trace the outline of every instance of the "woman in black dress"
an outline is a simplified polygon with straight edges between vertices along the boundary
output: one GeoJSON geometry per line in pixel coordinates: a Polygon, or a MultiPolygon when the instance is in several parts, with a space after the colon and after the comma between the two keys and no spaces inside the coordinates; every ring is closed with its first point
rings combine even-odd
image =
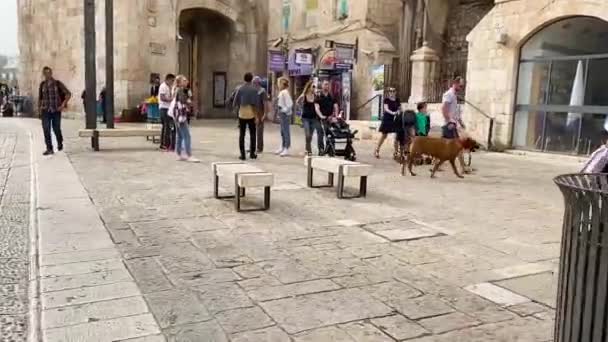
{"type": "MultiPolygon", "coordinates": [[[[401,103],[399,99],[395,88],[388,88],[387,95],[384,100],[384,112],[382,117],[382,121],[379,130],[381,134],[382,134],[375,151],[375,157],[380,159],[380,150],[388,135],[396,132],[395,125],[395,119],[396,115],[400,112],[401,103]]],[[[399,145],[397,139],[395,139],[394,144],[394,157],[396,158],[398,155],[398,149],[399,145]]]]}

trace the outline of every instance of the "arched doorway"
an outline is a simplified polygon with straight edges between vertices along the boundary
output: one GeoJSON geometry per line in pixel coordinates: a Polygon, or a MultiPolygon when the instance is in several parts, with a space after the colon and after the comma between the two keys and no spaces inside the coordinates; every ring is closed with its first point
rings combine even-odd
{"type": "Polygon", "coordinates": [[[234,72],[238,69],[235,65],[233,49],[235,45],[235,21],[215,11],[203,8],[195,8],[182,11],[179,16],[179,53],[178,60],[180,73],[185,75],[190,79],[195,103],[199,117],[208,118],[218,118],[227,117],[226,101],[230,95],[230,81],[234,82],[236,76],[234,72]]]}
{"type": "Polygon", "coordinates": [[[604,74],[608,68],[608,22],[594,17],[578,16],[559,20],[546,26],[530,37],[521,47],[513,135],[513,147],[553,152],[577,154],[588,154],[601,144],[605,129],[608,125],[608,77],[604,74]]]}

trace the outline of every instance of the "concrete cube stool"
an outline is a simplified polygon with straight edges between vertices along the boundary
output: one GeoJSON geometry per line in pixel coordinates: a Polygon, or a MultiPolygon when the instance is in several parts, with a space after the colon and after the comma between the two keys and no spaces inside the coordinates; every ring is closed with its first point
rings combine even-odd
{"type": "Polygon", "coordinates": [[[264,171],[255,166],[241,162],[235,163],[230,162],[226,163],[213,163],[212,167],[214,179],[214,197],[218,199],[234,199],[236,212],[247,211],[253,211],[268,210],[270,207],[270,192],[271,188],[274,184],[274,175],[264,171]],[[241,199],[246,196],[246,188],[264,188],[264,204],[262,208],[246,209],[241,209],[241,199]],[[220,178],[229,178],[234,180],[234,194],[230,195],[219,195],[219,184],[220,178]]]}
{"type": "Polygon", "coordinates": [[[340,199],[365,197],[367,193],[367,179],[371,172],[373,166],[369,165],[342,159],[325,157],[306,157],[305,162],[308,173],[307,181],[308,187],[313,188],[334,187],[334,175],[338,175],[337,196],[340,199]],[[344,182],[346,177],[356,177],[360,179],[360,185],[359,194],[354,196],[344,196],[344,182]],[[328,173],[328,183],[323,185],[314,185],[314,170],[319,170],[328,173]]]}

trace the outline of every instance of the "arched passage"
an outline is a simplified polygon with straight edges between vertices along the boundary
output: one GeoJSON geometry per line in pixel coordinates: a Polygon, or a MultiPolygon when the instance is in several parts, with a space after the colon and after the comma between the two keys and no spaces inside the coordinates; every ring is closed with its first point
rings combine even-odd
{"type": "Polygon", "coordinates": [[[517,147],[547,151],[580,154],[587,154],[601,143],[608,112],[608,79],[604,75],[608,65],[608,22],[598,18],[586,16],[574,16],[554,21],[542,27],[534,33],[521,45],[516,98],[516,111],[513,130],[513,145],[517,147]]]}
{"type": "Polygon", "coordinates": [[[229,72],[234,64],[231,58],[235,31],[235,23],[229,18],[215,11],[202,8],[194,8],[182,11],[179,16],[179,73],[187,75],[191,82],[195,103],[200,117],[209,118],[226,117],[225,102],[229,95],[229,72]]]}

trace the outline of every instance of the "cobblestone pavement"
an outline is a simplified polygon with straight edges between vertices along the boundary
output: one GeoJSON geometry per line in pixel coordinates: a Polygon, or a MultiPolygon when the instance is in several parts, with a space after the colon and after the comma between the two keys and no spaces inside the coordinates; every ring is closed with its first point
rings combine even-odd
{"type": "MultiPolygon", "coordinates": [[[[73,137],[80,123],[66,121],[68,155],[153,314],[168,341],[367,341],[453,341],[551,341],[562,207],[560,194],[551,181],[555,174],[576,170],[576,163],[560,161],[536,161],[526,157],[479,153],[473,158],[477,172],[461,181],[450,172],[442,172],[437,179],[398,176],[398,168],[390,159],[373,160],[370,142],[357,142],[360,159],[375,166],[366,199],[339,201],[329,189],[307,190],[302,157],[280,158],[266,152],[255,163],[276,175],[270,212],[235,214],[232,203],[213,199],[210,162],[236,160],[236,129],[233,122],[204,122],[193,131],[195,152],[202,164],[179,163],[172,154],[158,152],[145,139],[102,139],[102,153],[90,153],[87,142],[73,137]]],[[[277,127],[268,127],[266,146],[271,151],[278,143],[277,127]]],[[[301,130],[294,128],[294,145],[303,146],[301,130]]]]}
{"type": "Polygon", "coordinates": [[[0,341],[26,341],[27,331],[28,293],[29,242],[30,178],[29,139],[24,131],[0,121],[0,341]]]}

